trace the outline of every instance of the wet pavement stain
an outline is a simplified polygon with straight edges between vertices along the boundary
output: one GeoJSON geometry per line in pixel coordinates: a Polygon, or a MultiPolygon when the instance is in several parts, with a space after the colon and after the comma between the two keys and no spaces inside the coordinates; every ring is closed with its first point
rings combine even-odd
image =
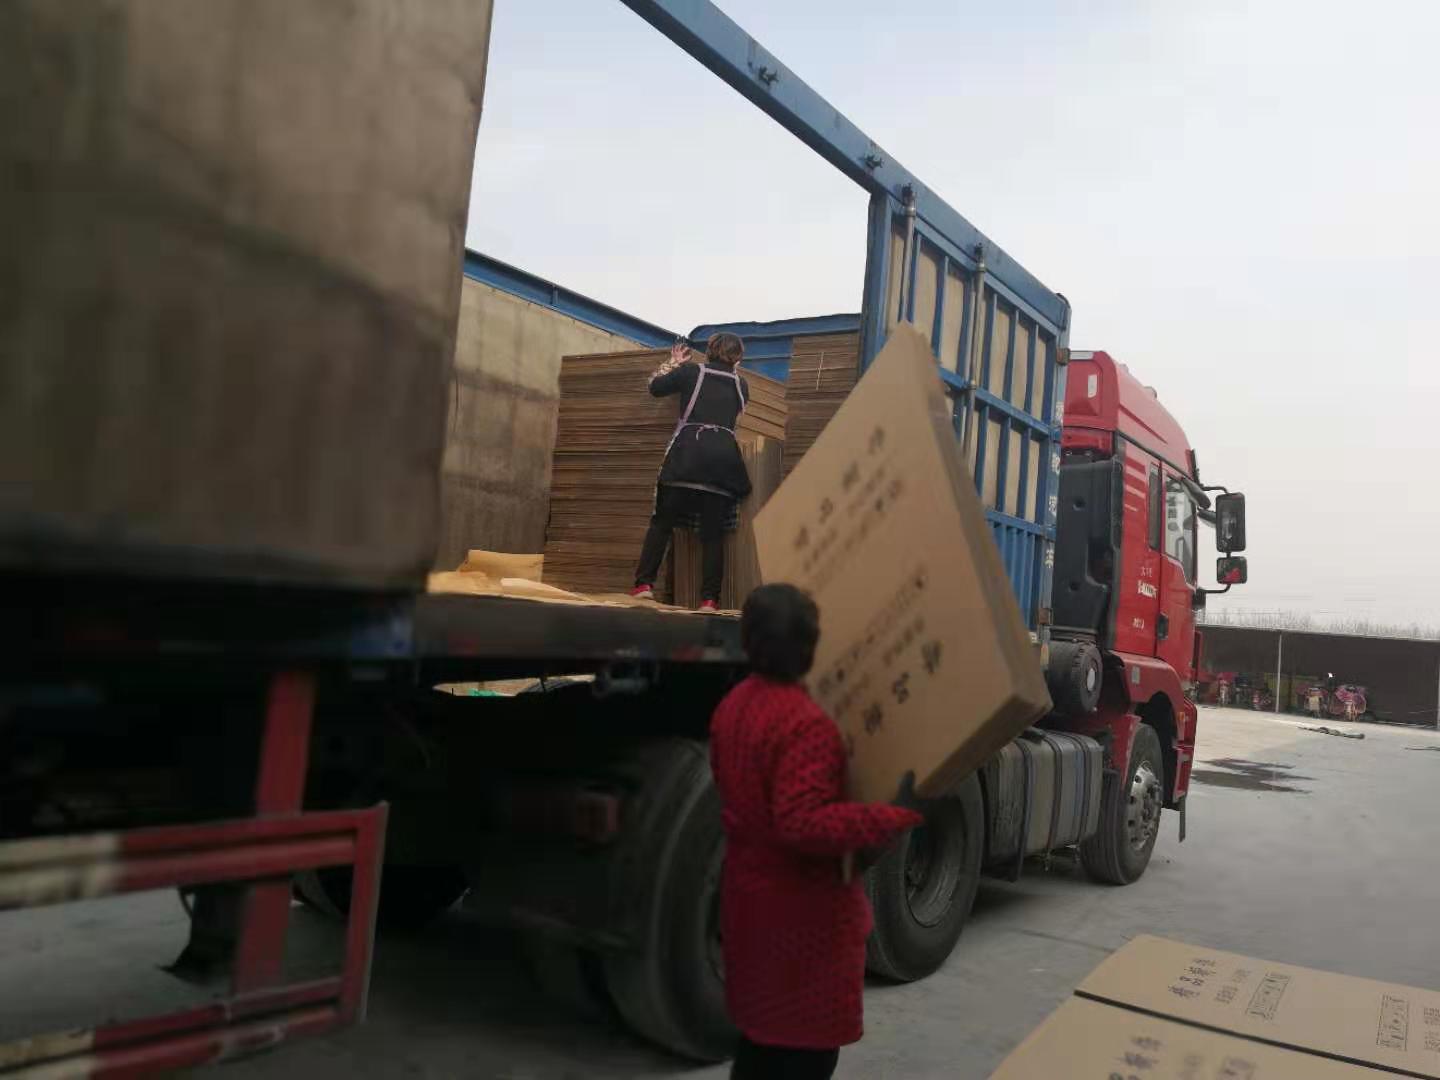
{"type": "Polygon", "coordinates": [[[1214,768],[1193,768],[1191,774],[1192,782],[1214,786],[1254,791],[1309,794],[1309,789],[1292,786],[1291,781],[1310,781],[1314,777],[1293,773],[1293,765],[1250,761],[1243,759],[1218,759],[1205,763],[1214,768]]]}

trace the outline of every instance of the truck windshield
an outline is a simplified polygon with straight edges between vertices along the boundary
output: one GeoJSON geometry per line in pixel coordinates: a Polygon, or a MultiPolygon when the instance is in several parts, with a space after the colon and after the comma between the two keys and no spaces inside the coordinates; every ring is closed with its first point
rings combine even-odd
{"type": "Polygon", "coordinates": [[[1186,582],[1193,585],[1196,579],[1196,506],[1193,499],[1177,477],[1166,476],[1165,552],[1178,561],[1183,569],[1186,582]]]}

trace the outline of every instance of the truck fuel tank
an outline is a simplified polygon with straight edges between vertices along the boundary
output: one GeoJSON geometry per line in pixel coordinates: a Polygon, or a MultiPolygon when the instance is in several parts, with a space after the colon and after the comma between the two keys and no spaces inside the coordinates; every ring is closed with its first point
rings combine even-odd
{"type": "Polygon", "coordinates": [[[1016,866],[1026,856],[1074,845],[1094,834],[1099,823],[1103,753],[1097,740],[1081,735],[1030,728],[1008,744],[981,768],[988,813],[987,864],[1013,862],[1016,866]]]}

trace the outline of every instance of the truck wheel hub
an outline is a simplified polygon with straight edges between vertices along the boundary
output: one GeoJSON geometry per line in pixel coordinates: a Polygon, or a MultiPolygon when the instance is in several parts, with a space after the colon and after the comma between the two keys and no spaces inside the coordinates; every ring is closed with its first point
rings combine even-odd
{"type": "Polygon", "coordinates": [[[1148,760],[1140,763],[1132,776],[1128,802],[1126,822],[1128,840],[1133,850],[1141,851],[1151,842],[1158,829],[1160,814],[1163,804],[1163,795],[1159,779],[1148,760]]]}

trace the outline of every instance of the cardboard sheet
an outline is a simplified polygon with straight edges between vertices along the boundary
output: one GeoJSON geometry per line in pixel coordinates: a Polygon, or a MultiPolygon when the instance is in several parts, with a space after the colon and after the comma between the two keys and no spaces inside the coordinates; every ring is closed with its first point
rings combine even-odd
{"type": "Polygon", "coordinates": [[[471,548],[457,572],[468,573],[482,573],[496,579],[511,578],[521,578],[536,582],[543,581],[543,554],[521,554],[491,551],[471,548]]]}
{"type": "Polygon", "coordinates": [[[1108,958],[1079,986],[1077,993],[1131,1008],[1148,1009],[1187,1023],[1204,1025],[1246,1037],[1416,1076],[1440,1078],[1440,993],[1269,961],[1142,935],[1108,958]]]}
{"type": "Polygon", "coordinates": [[[1040,665],[954,437],[948,404],[926,339],[911,327],[901,326],[780,489],[756,518],[755,536],[764,581],[794,583],[812,592],[821,608],[822,636],[809,684],[815,698],[839,724],[851,755],[851,784],[857,799],[891,799],[904,773],[913,769],[922,795],[946,791],[1051,706],[1040,665]]]}
{"type": "Polygon", "coordinates": [[[1385,1077],[1386,1073],[1245,1040],[1074,997],[1059,1008],[1010,1055],[992,1075],[992,1080],[1049,1080],[1062,1077],[1131,1080],[1323,1080],[1352,1080],[1385,1077]]]}
{"type": "Polygon", "coordinates": [[[562,589],[528,576],[509,576],[506,571],[518,571],[521,575],[540,572],[540,556],[518,555],[472,550],[460,570],[432,573],[427,579],[427,592],[526,600],[542,603],[610,607],[642,607],[662,614],[701,617],[736,617],[738,612],[722,612],[702,616],[693,610],[635,598],[623,593],[586,594],[562,589]],[[492,573],[465,567],[488,567],[492,573]]]}
{"type": "Polygon", "coordinates": [[[444,571],[432,573],[428,576],[426,591],[430,593],[459,593],[477,595],[499,595],[501,590],[499,582],[486,574],[478,572],[444,571]]]}

